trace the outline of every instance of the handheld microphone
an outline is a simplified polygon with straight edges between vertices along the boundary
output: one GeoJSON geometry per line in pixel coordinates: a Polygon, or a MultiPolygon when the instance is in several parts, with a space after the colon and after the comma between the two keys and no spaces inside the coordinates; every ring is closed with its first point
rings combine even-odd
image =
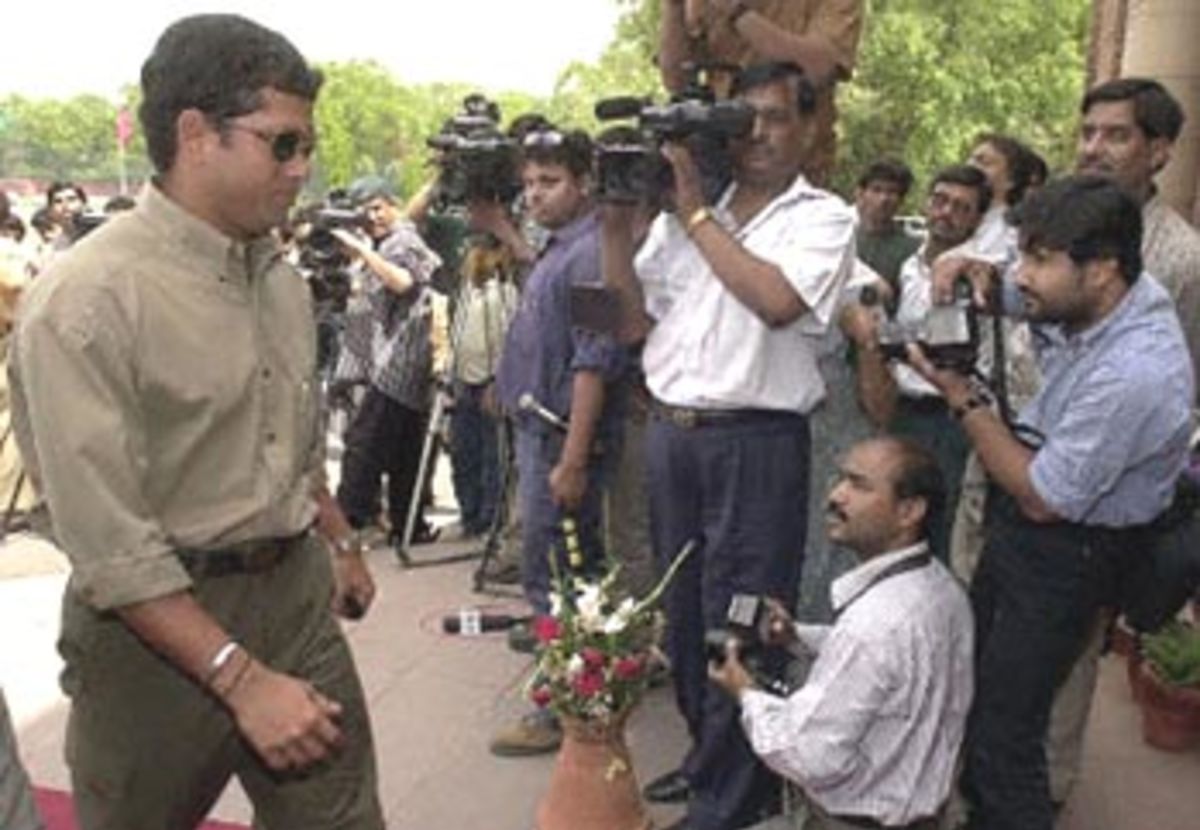
{"type": "Polygon", "coordinates": [[[568,425],[566,421],[544,406],[531,394],[527,392],[521,395],[518,400],[518,407],[520,411],[534,415],[548,425],[564,433],[568,431],[568,425]]]}
{"type": "Polygon", "coordinates": [[[486,632],[507,630],[523,620],[525,618],[509,614],[492,614],[482,613],[475,609],[464,609],[457,613],[446,615],[442,618],[442,629],[444,633],[471,636],[486,632]]]}

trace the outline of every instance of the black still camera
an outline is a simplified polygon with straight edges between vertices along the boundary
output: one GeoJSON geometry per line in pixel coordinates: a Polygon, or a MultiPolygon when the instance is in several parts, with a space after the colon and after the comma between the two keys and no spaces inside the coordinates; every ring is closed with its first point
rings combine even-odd
{"type": "Polygon", "coordinates": [[[747,594],[733,594],[726,616],[726,627],[707,630],[705,634],[705,649],[707,660],[722,665],[726,658],[726,645],[731,640],[736,641],[742,661],[748,664],[756,662],[766,646],[762,636],[765,628],[767,617],[767,605],[760,596],[747,594]]]}
{"type": "MultiPolygon", "coordinates": [[[[952,302],[932,306],[920,320],[903,322],[888,318],[880,324],[878,337],[882,354],[888,359],[907,360],[907,348],[909,344],[918,344],[934,366],[968,374],[975,368],[980,342],[980,329],[977,310],[973,304],[971,285],[965,278],[955,282],[952,302]]],[[[872,305],[873,290],[865,287],[860,298],[864,305],[872,305]]]]}
{"type": "Polygon", "coordinates": [[[439,133],[426,140],[427,146],[439,152],[437,163],[440,169],[437,188],[439,204],[443,207],[464,205],[471,201],[484,201],[508,204],[515,200],[521,189],[519,177],[517,144],[499,129],[499,108],[482,96],[475,94],[464,99],[462,113],[447,120],[439,133]]]}
{"type": "Polygon", "coordinates": [[[739,100],[716,100],[715,95],[704,79],[703,68],[692,67],[689,86],[663,106],[644,98],[626,96],[607,99],[595,104],[595,115],[600,120],[636,119],[636,132],[629,133],[624,140],[599,142],[596,157],[597,194],[604,202],[629,204],[659,197],[673,188],[671,167],[660,153],[661,144],[668,141],[685,141],[699,145],[698,161],[704,175],[710,157],[721,157],[720,166],[727,166],[723,159],[729,141],[749,134],[753,128],[756,113],[751,105],[739,100]]]}

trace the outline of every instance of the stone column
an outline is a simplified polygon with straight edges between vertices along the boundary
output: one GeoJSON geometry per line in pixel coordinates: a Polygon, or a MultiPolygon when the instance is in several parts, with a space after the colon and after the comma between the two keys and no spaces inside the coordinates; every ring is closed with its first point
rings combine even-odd
{"type": "Polygon", "coordinates": [[[1181,103],[1187,115],[1184,131],[1176,145],[1172,162],[1157,180],[1165,199],[1195,223],[1200,216],[1200,64],[1200,3],[1195,0],[1095,0],[1093,16],[1093,40],[1089,58],[1089,81],[1099,82],[1118,75],[1154,77],[1163,83],[1181,103]]]}

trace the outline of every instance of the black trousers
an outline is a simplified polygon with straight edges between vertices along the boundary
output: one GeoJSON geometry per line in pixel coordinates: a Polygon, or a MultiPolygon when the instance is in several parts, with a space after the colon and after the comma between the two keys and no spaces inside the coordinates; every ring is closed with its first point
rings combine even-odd
{"type": "Polygon", "coordinates": [[[336,497],[352,527],[359,529],[372,523],[379,514],[382,479],[385,473],[388,481],[388,514],[393,534],[397,536],[403,532],[416,479],[427,423],[427,414],[404,405],[390,398],[372,386],[368,388],[361,405],[347,430],[340,482],[336,497]]]}
{"type": "Polygon", "coordinates": [[[1037,525],[1025,519],[1012,500],[994,489],[989,495],[985,547],[970,591],[977,627],[977,662],[975,698],[968,723],[964,755],[963,790],[971,806],[971,830],[1052,830],[1054,824],[1044,743],[1054,696],[1086,642],[1099,609],[1112,598],[1118,534],[1072,524],[1037,525]]]}

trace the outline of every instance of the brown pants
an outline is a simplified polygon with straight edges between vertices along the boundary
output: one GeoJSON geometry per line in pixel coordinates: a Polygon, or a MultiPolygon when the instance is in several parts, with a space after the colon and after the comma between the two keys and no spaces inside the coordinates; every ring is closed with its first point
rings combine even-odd
{"type": "Polygon", "coordinates": [[[255,807],[257,827],[273,830],[382,830],[384,825],[377,797],[374,751],[364,697],[347,643],[329,609],[333,582],[329,558],[322,544],[310,536],[297,543],[281,562],[265,572],[199,578],[194,587],[195,598],[249,651],[271,668],[305,679],[344,707],[340,722],[347,744],[336,757],[302,775],[273,774],[241,740],[230,715],[214,698],[139,641],[115,616],[94,612],[69,590],[64,598],[61,650],[66,662],[62,685],[72,701],[65,746],[81,830],[154,830],[195,827],[208,812],[232,776],[237,776],[255,807]]]}

